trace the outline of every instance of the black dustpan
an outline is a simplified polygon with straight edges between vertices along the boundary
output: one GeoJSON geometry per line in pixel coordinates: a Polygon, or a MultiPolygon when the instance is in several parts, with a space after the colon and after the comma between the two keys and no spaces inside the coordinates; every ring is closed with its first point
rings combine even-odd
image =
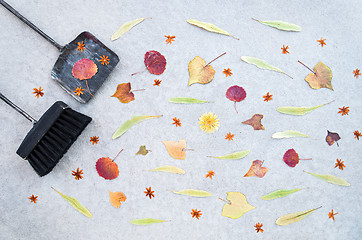
{"type": "Polygon", "coordinates": [[[97,91],[118,63],[119,59],[117,55],[96,38],[95,36],[88,32],[84,32],[78,35],[73,41],[66,45],[64,47],[57,43],[51,38],[29,21],[3,0],[0,0],[0,4],[2,5],[39,34],[57,48],[61,53],[52,70],[51,75],[60,85],[64,89],[79,102],[85,103],[89,101],[97,91]],[[74,64],[81,59],[88,59],[92,61],[97,65],[98,71],[94,76],[86,80],[80,80],[72,75],[72,71],[74,64]],[[76,95],[74,91],[79,87],[83,89],[82,94],[76,95]],[[108,64],[101,64],[101,60],[103,56],[108,58],[108,64]],[[79,44],[83,44],[85,49],[79,50],[78,49],[79,44]]]}
{"type": "Polygon", "coordinates": [[[0,98],[20,113],[35,125],[33,127],[29,132],[21,144],[17,151],[17,154],[24,159],[28,161],[39,176],[43,176],[49,173],[63,156],[92,119],[89,117],[73,110],[63,102],[59,101],[55,103],[43,114],[41,118],[37,121],[28,114],[14,104],[0,93],[0,98]]]}

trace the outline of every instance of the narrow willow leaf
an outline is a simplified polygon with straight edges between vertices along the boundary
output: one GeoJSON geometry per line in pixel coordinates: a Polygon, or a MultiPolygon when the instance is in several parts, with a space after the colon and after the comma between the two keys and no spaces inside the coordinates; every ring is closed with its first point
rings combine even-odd
{"type": "Polygon", "coordinates": [[[164,165],[165,166],[161,166],[154,169],[148,171],[159,172],[165,172],[179,174],[185,174],[185,171],[182,169],[174,166],[164,165]]]}
{"type": "Polygon", "coordinates": [[[171,191],[174,193],[178,194],[191,196],[196,197],[208,197],[212,195],[208,192],[201,190],[189,189],[185,189],[187,190],[175,191],[171,191]]]}
{"type": "Polygon", "coordinates": [[[300,191],[302,189],[294,189],[290,190],[278,190],[268,194],[261,197],[264,200],[272,200],[277,198],[281,198],[289,195],[296,192],[300,191]]]}
{"type": "Polygon", "coordinates": [[[119,137],[125,133],[127,131],[133,126],[145,120],[162,117],[162,115],[155,116],[151,116],[143,115],[141,116],[134,116],[129,120],[128,120],[121,125],[116,131],[113,135],[112,138],[113,139],[115,139],[119,137]]]}
{"type": "Polygon", "coordinates": [[[170,97],[169,102],[173,103],[188,104],[204,103],[208,103],[210,101],[201,100],[193,98],[183,97],[178,97],[174,98],[171,98],[170,97]]]}
{"type": "Polygon", "coordinates": [[[211,156],[207,156],[210,157],[218,159],[224,159],[235,160],[243,158],[249,154],[250,152],[250,150],[246,150],[244,151],[240,151],[229,154],[223,156],[217,157],[211,156]]]}
{"type": "Polygon", "coordinates": [[[52,187],[53,191],[54,190],[70,203],[73,207],[81,213],[90,218],[92,217],[92,215],[86,207],[85,207],[81,204],[79,202],[76,198],[70,197],[63,194],[52,187]]]}
{"type": "Polygon", "coordinates": [[[196,26],[208,31],[221,34],[230,36],[238,40],[240,40],[240,39],[235,37],[231,35],[226,31],[210,23],[198,21],[199,20],[189,19],[187,21],[188,23],[196,26]]]}
{"type": "Polygon", "coordinates": [[[319,208],[303,211],[298,212],[290,214],[285,215],[280,217],[276,220],[276,224],[282,226],[297,222],[303,219],[315,211],[320,208],[319,206],[319,208]]]}
{"type": "Polygon", "coordinates": [[[272,138],[280,139],[283,138],[287,138],[302,137],[311,138],[311,137],[298,131],[292,130],[288,130],[281,132],[277,132],[272,135],[272,138]]]}
{"type": "Polygon", "coordinates": [[[290,23],[278,20],[274,20],[270,21],[271,20],[263,21],[259,20],[252,18],[252,19],[261,23],[265,25],[267,25],[274,28],[285,31],[301,31],[302,28],[300,26],[290,23]]]}
{"type": "Polygon", "coordinates": [[[148,225],[156,223],[159,223],[168,222],[163,220],[150,218],[145,218],[143,219],[135,219],[130,221],[130,223],[131,223],[135,225],[148,225]]]}
{"type": "Polygon", "coordinates": [[[278,106],[277,111],[284,114],[295,115],[304,115],[314,110],[324,106],[333,102],[334,102],[334,100],[330,102],[325,104],[311,107],[294,107],[290,106],[284,107],[279,107],[278,106]]]}
{"type": "Polygon", "coordinates": [[[337,177],[333,175],[328,174],[324,175],[313,173],[305,171],[307,173],[312,175],[313,176],[330,183],[337,185],[346,186],[350,186],[350,183],[349,183],[345,180],[341,178],[337,177]]]}
{"type": "Polygon", "coordinates": [[[138,19],[132,20],[125,23],[111,36],[111,40],[113,41],[117,39],[127,32],[135,26],[143,21],[148,18],[140,18],[138,19]]]}
{"type": "Polygon", "coordinates": [[[279,72],[284,74],[293,79],[293,78],[278,68],[272,65],[271,65],[264,60],[258,58],[247,56],[243,56],[242,55],[241,60],[245,62],[256,66],[261,69],[264,69],[279,72]]]}

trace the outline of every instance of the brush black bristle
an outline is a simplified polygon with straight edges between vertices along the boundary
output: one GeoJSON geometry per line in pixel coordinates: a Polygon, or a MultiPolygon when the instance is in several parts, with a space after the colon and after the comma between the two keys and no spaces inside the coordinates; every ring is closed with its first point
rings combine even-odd
{"type": "Polygon", "coordinates": [[[63,156],[92,119],[89,117],[73,110],[64,103],[59,101],[53,104],[34,126],[25,138],[16,153],[26,160],[28,160],[31,165],[38,174],[38,175],[43,176],[49,173],[63,156]]]}

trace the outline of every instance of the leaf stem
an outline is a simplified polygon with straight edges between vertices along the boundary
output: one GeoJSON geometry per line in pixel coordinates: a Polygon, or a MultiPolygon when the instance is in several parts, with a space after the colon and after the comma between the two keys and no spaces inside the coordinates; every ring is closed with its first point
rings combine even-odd
{"type": "Polygon", "coordinates": [[[251,18],[251,19],[259,22],[259,20],[254,18],[251,18]]]}
{"type": "Polygon", "coordinates": [[[51,188],[57,192],[57,193],[61,194],[61,193],[51,186],[51,188]]]}
{"type": "Polygon", "coordinates": [[[131,76],[135,75],[136,74],[144,72],[147,68],[144,69],[144,70],[131,74],[131,76]]]}
{"type": "Polygon", "coordinates": [[[224,53],[220,55],[205,65],[204,68],[210,64],[214,61],[226,54],[226,52],[224,52],[224,53]]]}
{"type": "Polygon", "coordinates": [[[118,156],[124,149],[122,149],[116,156],[112,161],[113,163],[114,161],[118,156]]]}
{"type": "Polygon", "coordinates": [[[298,62],[304,66],[308,69],[313,73],[316,74],[315,72],[303,63],[302,62],[298,60],[298,62]]]}
{"type": "Polygon", "coordinates": [[[291,78],[292,79],[294,78],[292,77],[286,73],[284,71],[283,74],[284,74],[291,78]]]}
{"type": "Polygon", "coordinates": [[[184,149],[181,150],[183,151],[194,151],[194,149],[188,149],[184,148],[184,149]]]}
{"type": "Polygon", "coordinates": [[[226,203],[230,205],[231,203],[230,202],[223,199],[219,197],[217,198],[220,199],[220,200],[225,202],[226,203]]]}
{"type": "Polygon", "coordinates": [[[92,94],[88,85],[87,79],[86,78],[86,83],[88,90],[92,97],[94,97],[94,95],[92,94]]]}
{"type": "Polygon", "coordinates": [[[238,114],[238,112],[236,108],[236,101],[234,101],[234,107],[237,114],[238,114]]]}
{"type": "Polygon", "coordinates": [[[312,158],[307,158],[309,159],[298,159],[301,160],[312,160],[312,158]]]}
{"type": "Polygon", "coordinates": [[[132,90],[132,92],[138,91],[142,91],[147,89],[138,89],[136,90],[132,90]]]}

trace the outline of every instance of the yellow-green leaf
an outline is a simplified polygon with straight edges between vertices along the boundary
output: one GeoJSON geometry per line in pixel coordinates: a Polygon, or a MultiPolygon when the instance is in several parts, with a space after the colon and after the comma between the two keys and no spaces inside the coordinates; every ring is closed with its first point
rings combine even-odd
{"type": "Polygon", "coordinates": [[[288,130],[281,132],[277,132],[272,135],[272,138],[276,138],[279,139],[283,138],[287,138],[302,137],[311,138],[311,137],[305,134],[298,131],[292,130],[288,130]]]}
{"type": "Polygon", "coordinates": [[[230,204],[225,204],[223,208],[222,213],[221,215],[227,217],[234,219],[240,218],[243,214],[251,210],[255,209],[255,207],[254,207],[247,202],[245,195],[239,192],[227,192],[227,198],[230,202],[230,204]]]}
{"type": "Polygon", "coordinates": [[[121,125],[116,131],[113,135],[112,138],[113,139],[115,139],[121,136],[122,135],[132,127],[132,126],[141,122],[149,119],[162,117],[162,115],[155,116],[151,116],[144,115],[140,116],[134,116],[129,120],[128,120],[121,125]]]}
{"type": "Polygon", "coordinates": [[[173,166],[166,165],[162,166],[155,168],[151,170],[148,171],[159,172],[165,172],[179,174],[185,174],[185,171],[183,169],[173,166]]]}
{"type": "Polygon", "coordinates": [[[297,25],[290,23],[278,20],[269,20],[263,21],[252,18],[254,20],[259,22],[263,24],[280,30],[287,31],[301,31],[301,27],[297,25]]]}
{"type": "Polygon", "coordinates": [[[192,104],[203,103],[207,103],[210,101],[201,100],[193,98],[183,97],[177,97],[175,98],[171,98],[170,97],[169,102],[173,103],[186,104],[192,104]]]}
{"type": "Polygon", "coordinates": [[[235,37],[231,35],[226,31],[218,27],[213,24],[192,19],[188,19],[187,21],[188,23],[196,26],[208,31],[221,34],[230,36],[238,40],[240,40],[240,39],[235,37]]]}
{"type": "Polygon", "coordinates": [[[334,102],[334,100],[330,102],[322,105],[319,105],[311,107],[295,107],[291,106],[283,107],[279,107],[278,106],[277,111],[284,114],[293,115],[304,115],[312,111],[324,106],[333,102],[334,102]]]}
{"type": "Polygon", "coordinates": [[[172,191],[172,192],[177,194],[186,195],[194,197],[207,197],[211,196],[211,193],[207,192],[207,191],[191,189],[185,189],[187,190],[176,191],[172,191]]]}
{"type": "Polygon", "coordinates": [[[302,189],[294,189],[290,190],[278,190],[268,194],[261,197],[264,200],[272,200],[277,198],[281,198],[289,195],[296,192],[300,191],[302,189]]]}
{"type": "Polygon", "coordinates": [[[254,65],[259,68],[278,72],[282,73],[293,79],[293,78],[278,68],[268,63],[264,60],[258,58],[247,56],[242,56],[241,59],[243,61],[250,64],[254,65]]]}
{"type": "Polygon", "coordinates": [[[211,156],[207,156],[210,157],[218,159],[222,159],[235,160],[243,158],[249,154],[250,152],[250,150],[246,150],[244,151],[240,151],[229,154],[223,156],[217,157],[211,156]]]}
{"type": "Polygon", "coordinates": [[[343,179],[335,176],[333,175],[327,174],[325,175],[313,173],[305,171],[307,173],[312,175],[313,176],[330,183],[337,185],[346,186],[350,186],[350,183],[343,179]]]}
{"type": "Polygon", "coordinates": [[[139,19],[132,20],[125,23],[112,35],[111,40],[113,41],[117,39],[127,32],[135,26],[143,21],[148,18],[137,18],[139,19]]]}
{"type": "Polygon", "coordinates": [[[280,217],[276,220],[276,224],[282,226],[287,225],[293,223],[294,223],[303,219],[312,213],[316,210],[320,208],[320,207],[318,208],[309,210],[301,211],[294,213],[288,214],[280,217]]]}
{"type": "Polygon", "coordinates": [[[134,224],[135,225],[148,225],[156,223],[161,223],[166,222],[168,221],[158,219],[148,218],[144,218],[142,219],[135,219],[130,221],[130,223],[134,224]]]}
{"type": "Polygon", "coordinates": [[[53,189],[65,199],[77,210],[81,213],[90,218],[92,217],[92,215],[86,207],[85,207],[81,204],[79,202],[76,198],[70,197],[66,195],[63,194],[52,187],[53,189]]]}

